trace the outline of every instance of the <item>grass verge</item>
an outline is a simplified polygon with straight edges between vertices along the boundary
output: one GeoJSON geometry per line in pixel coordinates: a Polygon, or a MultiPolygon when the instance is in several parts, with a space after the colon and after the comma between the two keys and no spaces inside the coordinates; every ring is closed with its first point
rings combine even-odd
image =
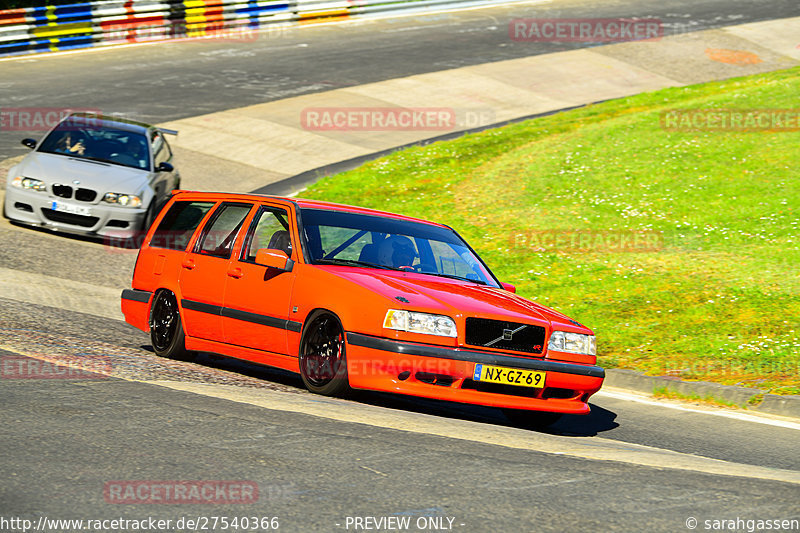
{"type": "Polygon", "coordinates": [[[593,328],[598,336],[599,364],[660,375],[756,387],[778,394],[800,394],[800,289],[798,231],[800,136],[798,132],[668,131],[661,126],[662,112],[680,109],[793,109],[800,93],[800,69],[794,69],[681,88],[672,88],[602,103],[422,147],[403,150],[315,184],[301,196],[376,208],[446,223],[456,228],[477,250],[503,281],[517,284],[519,294],[559,310],[593,328]]]}
{"type": "Polygon", "coordinates": [[[667,387],[655,387],[653,393],[654,398],[659,398],[686,401],[711,405],[718,407],[735,408],[741,409],[748,407],[741,405],[714,396],[710,394],[705,395],[701,395],[694,393],[687,394],[676,391],[667,387]]]}

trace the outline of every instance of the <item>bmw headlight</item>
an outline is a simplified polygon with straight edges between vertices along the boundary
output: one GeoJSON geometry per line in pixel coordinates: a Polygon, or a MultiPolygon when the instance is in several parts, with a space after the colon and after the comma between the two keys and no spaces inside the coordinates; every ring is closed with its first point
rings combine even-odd
{"type": "Polygon", "coordinates": [[[22,176],[17,176],[12,181],[12,185],[24,189],[29,189],[43,192],[46,191],[46,187],[45,183],[40,180],[26,177],[22,176]]]}
{"type": "Polygon", "coordinates": [[[593,335],[588,335],[576,333],[559,331],[552,331],[548,346],[548,350],[577,354],[596,355],[596,337],[593,335]]]}
{"type": "Polygon", "coordinates": [[[119,193],[107,193],[103,199],[105,202],[115,204],[126,207],[131,207],[136,208],[142,206],[142,201],[139,196],[119,193]]]}
{"type": "Polygon", "coordinates": [[[383,325],[385,328],[416,333],[428,334],[449,337],[457,337],[456,325],[453,319],[447,316],[391,309],[386,314],[383,325]]]}

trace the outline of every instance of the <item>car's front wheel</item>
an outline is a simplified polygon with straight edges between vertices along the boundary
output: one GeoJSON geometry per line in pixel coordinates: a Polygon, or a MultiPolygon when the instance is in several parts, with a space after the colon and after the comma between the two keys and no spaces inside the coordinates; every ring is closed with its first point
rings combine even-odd
{"type": "Polygon", "coordinates": [[[337,317],[326,311],[317,311],[309,319],[304,329],[301,342],[299,363],[302,380],[309,391],[326,396],[342,395],[350,390],[347,370],[345,340],[344,332],[341,324],[337,317]]]}
{"type": "Polygon", "coordinates": [[[185,348],[185,336],[176,299],[172,293],[163,289],[156,294],[151,308],[150,327],[151,343],[156,354],[160,356],[180,360],[189,360],[194,355],[185,348]]]}

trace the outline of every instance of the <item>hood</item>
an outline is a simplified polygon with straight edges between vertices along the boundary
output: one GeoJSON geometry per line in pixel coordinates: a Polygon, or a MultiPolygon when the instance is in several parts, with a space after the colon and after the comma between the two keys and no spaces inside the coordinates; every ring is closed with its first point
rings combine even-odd
{"type": "Polygon", "coordinates": [[[385,271],[341,266],[320,267],[386,297],[392,302],[390,307],[447,315],[459,321],[469,316],[536,324],[552,329],[592,334],[591,330],[558,312],[505,290],[469,282],[410,272],[385,271]],[[406,299],[408,303],[402,302],[398,297],[406,299]]]}
{"type": "Polygon", "coordinates": [[[31,152],[15,167],[15,174],[41,180],[48,184],[59,183],[72,184],[73,180],[79,180],[81,187],[92,189],[102,192],[113,192],[134,194],[140,192],[143,186],[147,183],[148,171],[111,164],[79,159],[65,155],[31,152]]]}

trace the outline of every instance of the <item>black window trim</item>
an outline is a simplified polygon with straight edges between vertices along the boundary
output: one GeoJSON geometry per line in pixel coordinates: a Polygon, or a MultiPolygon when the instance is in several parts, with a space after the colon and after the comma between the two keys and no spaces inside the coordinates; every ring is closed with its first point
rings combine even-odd
{"type": "Polygon", "coordinates": [[[256,203],[252,202],[238,201],[220,201],[213,209],[210,217],[204,222],[191,250],[191,253],[208,257],[218,258],[228,261],[231,259],[234,246],[243,225],[256,203]],[[201,249],[201,245],[214,223],[222,212],[224,206],[236,206],[249,207],[249,210],[242,220],[234,230],[233,235],[234,235],[229,252],[227,256],[223,256],[207,252],[201,249]]]}
{"type": "MultiPolygon", "coordinates": [[[[274,213],[278,212],[284,215],[285,220],[278,217],[275,218],[284,226],[285,231],[289,231],[291,240],[291,230],[288,222],[290,214],[288,208],[281,206],[274,206],[266,204],[258,204],[258,209],[252,219],[244,239],[239,255],[238,261],[249,264],[257,264],[246,258],[246,252],[252,240],[257,225],[261,215],[265,212],[269,212],[274,213]]],[[[292,251],[294,251],[294,246],[292,243],[292,251]]]]}

